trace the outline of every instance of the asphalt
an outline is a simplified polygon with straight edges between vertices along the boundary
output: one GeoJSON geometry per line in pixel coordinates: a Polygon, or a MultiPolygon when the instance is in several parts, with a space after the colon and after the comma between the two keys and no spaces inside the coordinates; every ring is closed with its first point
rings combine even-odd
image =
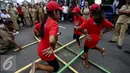
{"type": "MultiPolygon", "coordinates": [[[[109,31],[111,32],[106,33],[102,38],[98,44],[98,46],[105,48],[106,52],[106,56],[104,57],[103,58],[99,51],[90,49],[89,52],[89,60],[90,60],[99,65],[110,71],[112,73],[130,73],[130,55],[125,53],[124,54],[124,50],[130,50],[130,39],[130,35],[126,34],[123,46],[123,50],[122,48],[121,50],[117,48],[117,44],[112,44],[107,41],[110,40],[111,40],[113,32],[114,31],[109,31]]],[[[34,61],[40,58],[38,57],[37,52],[37,45],[39,44],[35,44],[33,45],[28,47],[24,49],[17,52],[13,52],[13,49],[8,51],[5,55],[11,55],[16,56],[16,70],[18,70],[29,64],[34,61]]],[[[22,46],[33,42],[37,40],[33,37],[32,29],[33,31],[33,27],[25,28],[21,28],[21,29],[19,34],[15,36],[16,42],[22,46]]],[[[65,29],[63,28],[59,28],[59,31],[63,33],[59,36],[58,42],[59,41],[64,44],[65,44],[73,40],[73,24],[72,24],[68,22],[66,23],[59,23],[59,25],[65,27],[65,29]]],[[[72,67],[80,73],[105,73],[91,64],[89,64],[89,68],[87,70],[82,64],[82,59],[80,58],[79,57],[76,61],[71,64],[72,67]]],[[[72,53],[65,48],[56,53],[56,55],[57,55],[62,59],[67,62],[68,62],[73,59],[76,55],[72,53]]],[[[79,53],[82,49],[83,51],[83,47],[85,39],[83,39],[80,41],[82,46],[81,49],[77,48],[77,43],[72,44],[69,46],[68,47],[77,53],[79,53]]],[[[0,73],[13,73],[16,71],[0,71],[0,73]]],[[[67,68],[63,73],[73,73],[72,71],[67,68]]],[[[20,73],[28,73],[30,69],[30,67],[28,68],[22,72],[20,73]]],[[[64,66],[59,60],[60,68],[60,69],[64,66]]],[[[43,73],[43,71],[38,71],[35,73],[43,73]]],[[[45,64],[45,62],[44,61],[40,61],[40,63],[45,64]]],[[[62,46],[57,44],[57,48],[62,46]]],[[[0,69],[2,66],[2,64],[0,64],[0,69]]]]}

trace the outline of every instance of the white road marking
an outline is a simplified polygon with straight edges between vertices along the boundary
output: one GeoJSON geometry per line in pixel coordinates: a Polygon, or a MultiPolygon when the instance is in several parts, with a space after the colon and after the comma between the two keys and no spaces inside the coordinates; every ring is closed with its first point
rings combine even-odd
{"type": "Polygon", "coordinates": [[[67,27],[61,26],[58,27],[65,29],[67,27]]]}

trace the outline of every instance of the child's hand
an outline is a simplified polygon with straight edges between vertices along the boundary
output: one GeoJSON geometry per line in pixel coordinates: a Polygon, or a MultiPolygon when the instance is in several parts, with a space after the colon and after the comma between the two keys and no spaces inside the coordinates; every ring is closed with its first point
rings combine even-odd
{"type": "Polygon", "coordinates": [[[76,22],[73,23],[76,25],[78,25],[80,23],[76,21],[76,22]]]}
{"type": "Polygon", "coordinates": [[[79,29],[79,26],[78,25],[74,25],[74,28],[79,29]]]}
{"type": "Polygon", "coordinates": [[[93,40],[92,39],[90,35],[86,34],[86,39],[89,41],[93,40]]]}
{"type": "Polygon", "coordinates": [[[102,31],[100,34],[101,38],[103,35],[102,31]]]}
{"type": "Polygon", "coordinates": [[[53,52],[53,49],[50,47],[42,51],[44,53],[42,54],[48,57],[50,57],[53,52]]]}
{"type": "Polygon", "coordinates": [[[19,45],[16,46],[20,49],[24,49],[19,45]]]}

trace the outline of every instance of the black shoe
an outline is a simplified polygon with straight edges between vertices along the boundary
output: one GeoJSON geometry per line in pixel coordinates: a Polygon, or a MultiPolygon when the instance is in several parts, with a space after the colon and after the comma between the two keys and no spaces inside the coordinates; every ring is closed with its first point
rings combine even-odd
{"type": "Polygon", "coordinates": [[[130,51],[124,51],[125,53],[130,54],[130,51]]]}
{"type": "Polygon", "coordinates": [[[122,49],[122,45],[117,45],[119,49],[122,49]]]}
{"type": "Polygon", "coordinates": [[[7,52],[8,49],[3,49],[5,50],[0,50],[0,54],[2,54],[6,52],[7,52]]]}
{"type": "Polygon", "coordinates": [[[130,35],[130,32],[127,33],[130,35]]]}
{"type": "Polygon", "coordinates": [[[118,43],[115,41],[111,41],[113,40],[109,41],[111,43],[118,43]]]}

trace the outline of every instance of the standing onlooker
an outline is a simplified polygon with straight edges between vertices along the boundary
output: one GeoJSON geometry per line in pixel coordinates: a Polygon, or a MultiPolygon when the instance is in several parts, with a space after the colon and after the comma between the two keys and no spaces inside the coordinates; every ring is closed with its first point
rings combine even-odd
{"type": "Polygon", "coordinates": [[[27,5],[24,6],[26,7],[23,7],[24,16],[26,23],[28,27],[32,26],[31,19],[29,13],[29,9],[27,5]]]}
{"type": "Polygon", "coordinates": [[[21,5],[18,3],[17,2],[18,7],[17,10],[19,14],[19,16],[21,20],[21,21],[23,24],[23,26],[26,26],[26,22],[25,21],[24,16],[21,5]]]}
{"type": "Polygon", "coordinates": [[[70,21],[72,22],[73,21],[73,17],[74,15],[72,11],[77,5],[78,4],[72,4],[69,8],[69,16],[68,16],[70,21]]]}
{"type": "Polygon", "coordinates": [[[33,5],[35,6],[36,14],[35,18],[38,23],[38,5],[37,4],[33,5]]]}
{"type": "MultiPolygon", "coordinates": [[[[59,21],[62,21],[63,15],[62,17],[63,11],[60,11],[60,15],[61,15],[59,19],[59,21]]],[[[62,7],[62,3],[60,3],[59,6],[62,7]]]]}
{"type": "Polygon", "coordinates": [[[116,23],[115,30],[114,31],[114,35],[112,39],[113,40],[108,42],[115,43],[117,42],[118,44],[118,48],[121,49],[122,49],[123,42],[125,35],[125,33],[128,27],[129,22],[130,24],[129,20],[130,22],[129,18],[130,20],[129,14],[130,16],[130,1],[128,0],[126,0],[127,3],[121,7],[120,11],[119,9],[119,14],[120,14],[116,23]]]}
{"type": "Polygon", "coordinates": [[[19,30],[19,26],[17,22],[18,15],[17,14],[17,9],[13,6],[15,5],[10,5],[8,11],[11,17],[11,19],[13,22],[13,26],[14,30],[18,31],[19,30]]]}
{"type": "Polygon", "coordinates": [[[31,5],[30,11],[29,11],[32,19],[33,25],[35,23],[36,19],[36,10],[35,6],[31,5]]]}
{"type": "Polygon", "coordinates": [[[68,19],[68,11],[69,9],[66,3],[65,3],[63,7],[62,6],[63,10],[63,13],[64,21],[67,21],[68,19]]]}
{"type": "Polygon", "coordinates": [[[40,4],[38,7],[38,18],[39,22],[41,22],[43,18],[44,14],[43,11],[44,13],[42,6],[40,4]]]}
{"type": "Polygon", "coordinates": [[[43,10],[45,14],[43,15],[47,14],[46,9],[46,4],[43,4],[43,10]]]}
{"type": "Polygon", "coordinates": [[[89,5],[88,7],[88,2],[86,0],[85,5],[85,7],[81,9],[81,14],[83,15],[84,19],[86,19],[90,17],[89,12],[90,14],[89,5]]]}

